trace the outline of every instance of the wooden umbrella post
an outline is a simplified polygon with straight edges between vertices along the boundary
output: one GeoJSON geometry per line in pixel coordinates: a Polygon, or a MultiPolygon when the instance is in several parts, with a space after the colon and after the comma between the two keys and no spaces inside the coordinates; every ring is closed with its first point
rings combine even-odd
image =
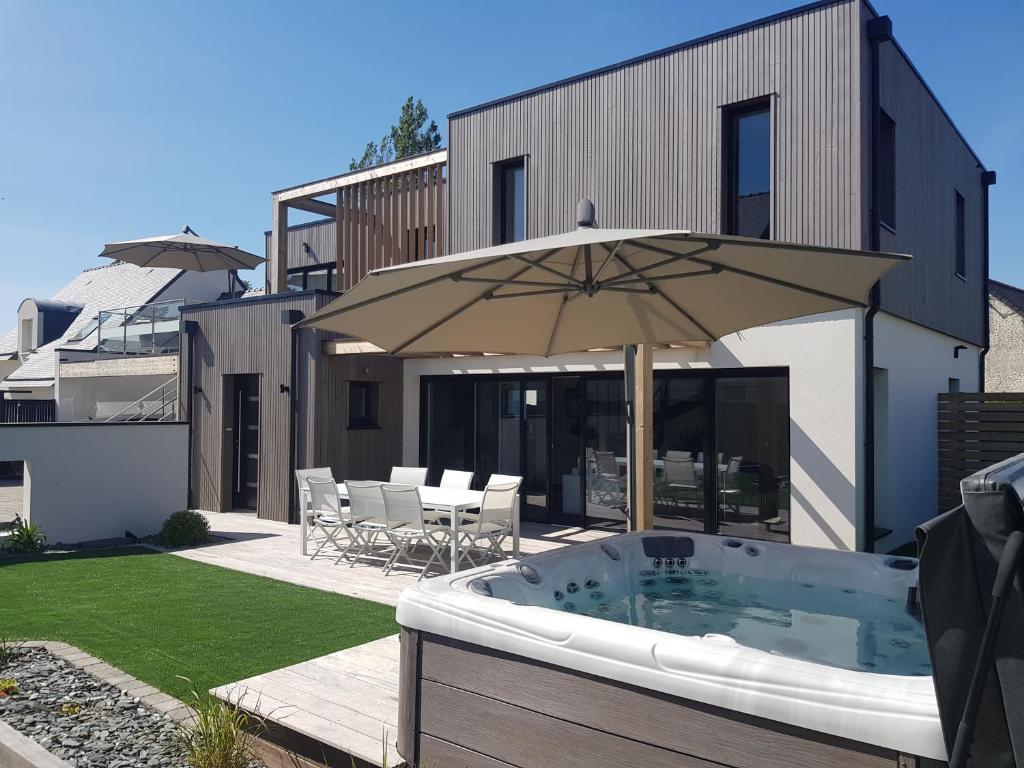
{"type": "Polygon", "coordinates": [[[641,344],[636,347],[634,380],[635,384],[633,428],[635,432],[636,459],[634,473],[636,480],[635,509],[634,517],[636,530],[649,530],[654,528],[653,513],[654,508],[653,487],[654,482],[653,461],[653,347],[649,344],[641,344]]]}

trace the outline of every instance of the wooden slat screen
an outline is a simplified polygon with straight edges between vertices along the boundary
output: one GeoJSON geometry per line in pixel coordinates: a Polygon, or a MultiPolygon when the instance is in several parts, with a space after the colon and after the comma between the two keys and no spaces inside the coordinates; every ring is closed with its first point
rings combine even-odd
{"type": "Polygon", "coordinates": [[[964,478],[995,463],[1024,452],[1024,393],[958,393],[938,395],[939,513],[944,512],[958,505],[961,500],[959,483],[964,478]]]}
{"type": "Polygon", "coordinates": [[[442,162],[409,171],[380,177],[340,188],[337,193],[337,289],[343,291],[353,287],[367,272],[378,268],[411,262],[444,254],[445,180],[446,163],[442,162]]]}

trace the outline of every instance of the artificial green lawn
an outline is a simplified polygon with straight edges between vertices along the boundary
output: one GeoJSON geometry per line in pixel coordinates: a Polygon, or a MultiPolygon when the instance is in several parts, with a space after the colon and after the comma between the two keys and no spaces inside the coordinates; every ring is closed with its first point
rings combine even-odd
{"type": "Polygon", "coordinates": [[[397,631],[393,607],[237,572],[139,548],[121,548],[89,552],[47,556],[25,561],[0,561],[0,638],[61,640],[76,646],[178,698],[187,698],[190,686],[178,676],[188,676],[200,691],[384,637],[397,631]]]}

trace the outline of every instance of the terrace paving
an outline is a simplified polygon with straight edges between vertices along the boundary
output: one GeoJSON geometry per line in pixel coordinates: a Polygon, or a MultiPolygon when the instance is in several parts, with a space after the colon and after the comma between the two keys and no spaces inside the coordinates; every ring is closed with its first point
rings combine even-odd
{"type": "MultiPolygon", "coordinates": [[[[264,718],[271,732],[286,733],[286,740],[312,743],[326,755],[350,755],[363,764],[395,768],[404,764],[397,753],[399,649],[398,634],[213,689],[211,694],[264,718]]],[[[416,582],[416,573],[394,571],[384,578],[379,565],[361,563],[353,567],[325,557],[312,560],[299,553],[299,527],[260,519],[247,513],[206,513],[214,534],[222,539],[206,546],[175,552],[180,557],[396,606],[401,590],[416,582]]],[[[614,535],[608,532],[522,523],[521,548],[524,554],[537,553],[614,535]]],[[[349,765],[343,757],[337,764],[349,765]]]]}

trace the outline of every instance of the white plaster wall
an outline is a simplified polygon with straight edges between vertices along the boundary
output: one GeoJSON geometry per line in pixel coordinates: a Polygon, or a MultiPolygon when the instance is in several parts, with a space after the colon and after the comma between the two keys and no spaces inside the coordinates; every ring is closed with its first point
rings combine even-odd
{"type": "Polygon", "coordinates": [[[20,359],[14,359],[12,360],[0,360],[0,381],[3,381],[8,376],[20,367],[20,359]]]}
{"type": "MultiPolygon", "coordinates": [[[[860,424],[860,345],[863,311],[847,310],[761,327],[731,335],[703,350],[660,350],[655,357],[656,368],[722,368],[788,366],[790,382],[792,521],[792,541],[797,544],[855,550],[857,522],[862,510],[857,481],[862,430],[860,424]]],[[[551,357],[504,356],[407,360],[404,365],[403,462],[412,465],[418,464],[420,375],[488,373],[622,371],[621,353],[586,353],[551,357]]]]}
{"type": "Polygon", "coordinates": [[[961,392],[977,392],[980,347],[881,312],[875,318],[875,367],[886,369],[888,424],[885,430],[876,434],[876,445],[885,442],[887,466],[876,466],[876,525],[895,530],[892,534],[876,542],[876,550],[882,553],[912,540],[915,526],[937,514],[938,495],[937,394],[948,392],[950,378],[959,378],[961,392]],[[954,358],[954,346],[964,343],[968,348],[954,358]]]}
{"type": "Polygon", "coordinates": [[[25,460],[24,517],[41,528],[50,544],[80,542],[119,537],[127,530],[140,537],[157,533],[168,515],[187,506],[187,423],[138,424],[49,424],[0,424],[0,461],[25,460]]]}
{"type": "Polygon", "coordinates": [[[18,334],[18,347],[19,355],[35,350],[40,344],[40,324],[38,320],[38,308],[33,300],[28,299],[23,301],[19,307],[18,312],[17,330],[18,334]],[[23,335],[25,329],[24,320],[30,320],[32,329],[31,338],[27,347],[23,335]]]}

